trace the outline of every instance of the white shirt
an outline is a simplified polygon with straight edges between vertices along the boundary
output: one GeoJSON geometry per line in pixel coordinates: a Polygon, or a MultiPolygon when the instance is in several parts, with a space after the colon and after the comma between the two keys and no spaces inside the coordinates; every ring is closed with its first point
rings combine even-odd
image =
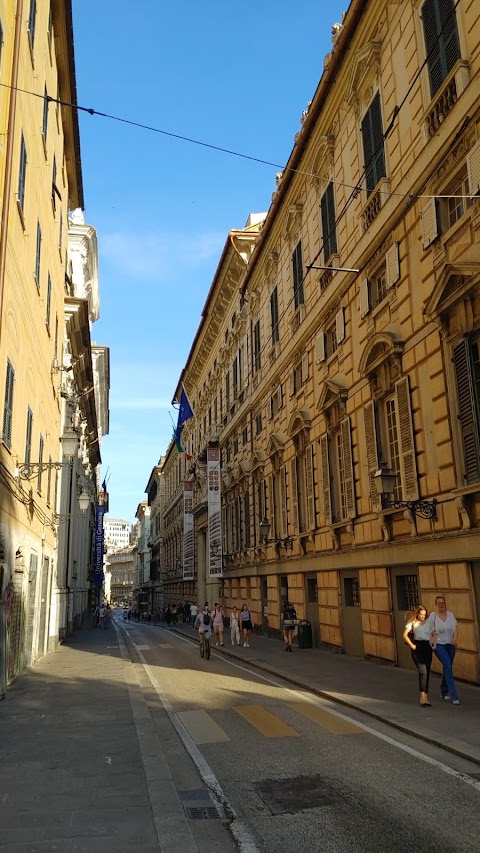
{"type": "Polygon", "coordinates": [[[432,631],[432,627],[428,619],[423,622],[417,620],[413,620],[407,623],[406,628],[410,632],[413,627],[414,633],[414,639],[419,641],[424,640],[430,641],[432,631]]]}
{"type": "Polygon", "coordinates": [[[192,604],[190,607],[190,615],[196,617],[198,613],[198,608],[196,605],[192,604]]]}
{"type": "Polygon", "coordinates": [[[427,620],[430,624],[431,631],[436,631],[437,635],[436,642],[440,645],[451,644],[453,639],[454,634],[457,627],[457,622],[453,614],[449,611],[447,611],[447,617],[445,621],[440,618],[437,613],[431,613],[427,620]]]}

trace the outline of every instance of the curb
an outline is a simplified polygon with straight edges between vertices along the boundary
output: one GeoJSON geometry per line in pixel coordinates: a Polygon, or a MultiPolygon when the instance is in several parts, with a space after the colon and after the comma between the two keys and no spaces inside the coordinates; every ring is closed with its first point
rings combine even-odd
{"type": "MultiPolygon", "coordinates": [[[[275,676],[299,688],[344,707],[352,709],[378,721],[396,730],[441,749],[463,759],[480,766],[480,759],[455,748],[435,738],[415,732],[405,726],[387,719],[379,714],[364,708],[352,702],[340,699],[326,691],[318,689],[307,683],[280,672],[273,668],[255,661],[241,657],[224,647],[219,647],[214,650],[234,660],[249,664],[253,668],[275,676]]],[[[186,636],[184,632],[170,627],[169,630],[180,636],[186,636]]]]}

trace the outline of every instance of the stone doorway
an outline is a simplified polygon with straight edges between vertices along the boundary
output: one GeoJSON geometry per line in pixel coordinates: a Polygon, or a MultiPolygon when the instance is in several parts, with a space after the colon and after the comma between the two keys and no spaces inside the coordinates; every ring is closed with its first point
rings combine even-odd
{"type": "Polygon", "coordinates": [[[354,570],[341,572],[340,583],[341,583],[342,619],[343,625],[344,647],[345,654],[363,656],[364,652],[362,614],[360,600],[360,591],[359,572],[354,570]]]}
{"type": "Polygon", "coordinates": [[[403,640],[403,634],[408,617],[420,602],[420,593],[417,566],[403,566],[390,569],[393,609],[393,616],[394,630],[397,652],[397,662],[400,667],[414,670],[415,666],[411,658],[410,649],[403,640]]]}

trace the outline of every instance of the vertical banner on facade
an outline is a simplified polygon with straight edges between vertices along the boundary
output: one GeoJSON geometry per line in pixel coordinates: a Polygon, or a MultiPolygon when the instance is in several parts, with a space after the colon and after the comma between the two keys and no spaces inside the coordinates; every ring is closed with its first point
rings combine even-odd
{"type": "Polygon", "coordinates": [[[184,482],[184,513],[183,536],[183,580],[194,580],[194,538],[193,529],[194,525],[193,512],[193,482],[184,482]]]}
{"type": "Polygon", "coordinates": [[[103,586],[103,576],[104,541],[104,530],[103,526],[104,506],[96,505],[95,522],[94,552],[93,571],[93,584],[97,586],[103,586]]]}
{"type": "Polygon", "coordinates": [[[221,504],[220,450],[221,448],[207,448],[207,474],[208,496],[208,577],[221,577],[223,560],[222,547],[221,504]]]}

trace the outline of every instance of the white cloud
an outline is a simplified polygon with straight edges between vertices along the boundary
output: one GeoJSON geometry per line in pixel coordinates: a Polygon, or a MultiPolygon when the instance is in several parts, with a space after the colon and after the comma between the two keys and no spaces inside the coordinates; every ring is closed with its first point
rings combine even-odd
{"type": "Polygon", "coordinates": [[[136,279],[142,279],[170,282],[181,270],[198,268],[207,261],[219,256],[225,240],[225,235],[218,232],[203,232],[191,235],[161,231],[153,231],[142,233],[116,231],[109,234],[104,234],[100,241],[101,256],[109,261],[112,266],[129,275],[135,275],[136,279]]]}

